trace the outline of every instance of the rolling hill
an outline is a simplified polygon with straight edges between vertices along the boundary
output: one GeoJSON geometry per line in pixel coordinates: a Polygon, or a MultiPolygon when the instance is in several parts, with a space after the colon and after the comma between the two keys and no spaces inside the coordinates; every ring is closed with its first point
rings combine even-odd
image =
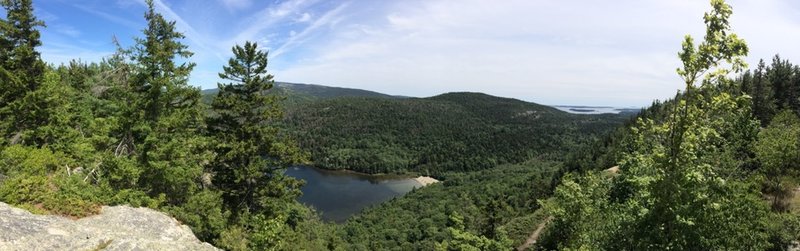
{"type": "Polygon", "coordinates": [[[577,115],[564,112],[551,107],[513,99],[496,97],[480,93],[461,92],[444,94],[427,98],[413,98],[345,97],[326,99],[287,109],[286,126],[304,149],[310,152],[315,166],[330,169],[346,169],[369,173],[406,173],[436,174],[448,171],[480,170],[507,163],[518,163],[533,159],[561,160],[572,147],[592,141],[600,135],[622,124],[630,115],[577,115]]]}
{"type": "MultiPolygon", "coordinates": [[[[321,85],[281,82],[276,82],[273,88],[270,92],[287,98],[283,103],[289,106],[322,100],[343,97],[363,97],[386,98],[390,99],[405,98],[401,96],[394,96],[367,90],[349,88],[325,86],[321,85]]],[[[214,96],[218,92],[218,88],[202,90],[203,98],[203,102],[210,103],[214,96]]]]}

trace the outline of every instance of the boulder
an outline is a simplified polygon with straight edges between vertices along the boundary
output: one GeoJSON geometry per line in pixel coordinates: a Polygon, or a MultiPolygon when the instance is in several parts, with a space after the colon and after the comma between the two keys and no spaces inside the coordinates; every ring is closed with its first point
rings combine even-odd
{"type": "Polygon", "coordinates": [[[189,227],[181,224],[176,220],[160,212],[147,208],[135,208],[124,206],[103,207],[100,214],[75,220],[58,216],[46,215],[35,215],[25,210],[13,207],[0,201],[0,246],[0,250],[219,250],[210,244],[199,241],[194,235],[189,227]]]}

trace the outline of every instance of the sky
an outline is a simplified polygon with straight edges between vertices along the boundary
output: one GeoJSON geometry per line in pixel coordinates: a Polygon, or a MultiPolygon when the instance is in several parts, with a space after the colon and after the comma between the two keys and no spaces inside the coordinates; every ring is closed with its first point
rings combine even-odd
{"type": "MultiPolygon", "coordinates": [[[[583,0],[404,0],[400,1],[378,0],[333,1],[329,0],[154,0],[157,11],[177,24],[178,30],[186,35],[185,42],[195,54],[189,61],[197,63],[189,82],[204,89],[216,88],[217,74],[232,55],[231,47],[252,40],[269,53],[269,69],[277,81],[366,89],[394,95],[425,97],[456,91],[470,91],[552,105],[602,105],[639,107],[648,105],[655,99],[667,99],[684,85],[674,70],[681,65],[677,55],[686,33],[701,40],[705,28],[701,16],[711,7],[706,0],[625,0],[605,1],[583,0]]],[[[98,61],[114,52],[113,37],[125,47],[132,46],[146,24],[143,15],[146,9],[143,0],[34,0],[35,14],[48,25],[41,29],[43,46],[39,48],[44,60],[57,65],[77,58],[87,63],[98,61]]],[[[776,54],[795,63],[800,63],[800,0],[729,0],[734,12],[731,21],[733,31],[746,40],[751,50],[747,60],[752,67],[762,58],[768,61],[776,54]]]]}

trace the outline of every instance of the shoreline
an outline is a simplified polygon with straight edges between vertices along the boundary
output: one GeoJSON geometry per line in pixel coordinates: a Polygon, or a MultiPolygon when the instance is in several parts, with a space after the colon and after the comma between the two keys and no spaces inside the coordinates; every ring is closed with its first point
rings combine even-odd
{"type": "Polygon", "coordinates": [[[414,176],[414,173],[401,174],[389,173],[379,173],[373,174],[365,173],[347,169],[328,169],[314,166],[310,165],[300,165],[303,167],[316,169],[316,170],[334,175],[339,174],[353,175],[365,177],[373,179],[383,180],[406,179],[410,179],[418,183],[420,187],[424,187],[432,184],[441,182],[441,181],[432,177],[428,176],[414,176]]]}
{"type": "Polygon", "coordinates": [[[429,176],[419,176],[414,178],[413,179],[413,180],[420,184],[423,187],[436,183],[440,182],[440,181],[429,176]]]}

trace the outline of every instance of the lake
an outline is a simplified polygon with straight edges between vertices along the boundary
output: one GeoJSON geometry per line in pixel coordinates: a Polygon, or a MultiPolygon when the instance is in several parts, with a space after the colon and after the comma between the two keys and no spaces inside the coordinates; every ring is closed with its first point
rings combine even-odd
{"type": "Polygon", "coordinates": [[[343,171],[336,171],[326,170],[310,167],[299,166],[287,168],[286,174],[292,177],[305,180],[307,184],[301,188],[303,195],[299,198],[300,202],[315,208],[321,215],[324,220],[341,223],[354,214],[369,206],[384,202],[392,198],[406,194],[415,187],[421,187],[420,183],[411,178],[376,176],[343,171]]]}

